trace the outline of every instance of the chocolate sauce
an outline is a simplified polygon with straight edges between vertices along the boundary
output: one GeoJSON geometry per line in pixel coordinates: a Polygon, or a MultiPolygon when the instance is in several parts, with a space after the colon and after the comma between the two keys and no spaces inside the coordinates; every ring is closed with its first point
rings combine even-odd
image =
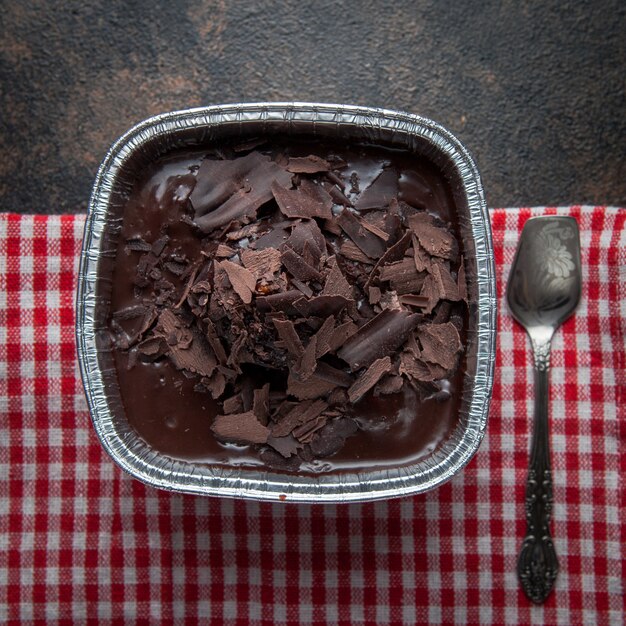
{"type": "MultiPolygon", "coordinates": [[[[211,422],[220,411],[219,404],[208,394],[194,390],[197,382],[165,359],[147,363],[140,361],[129,363],[129,352],[115,345],[113,351],[121,397],[127,418],[140,437],[159,452],[176,459],[228,466],[264,466],[254,446],[220,442],[211,430],[211,422]]],[[[357,404],[349,405],[345,414],[356,421],[360,428],[355,434],[347,438],[342,448],[332,456],[302,464],[298,472],[341,471],[408,464],[429,454],[444,441],[457,422],[460,409],[464,362],[464,356],[456,372],[440,385],[444,392],[425,394],[406,384],[398,393],[375,397],[371,390],[357,404]]],[[[136,305],[139,300],[135,282],[137,274],[137,256],[122,242],[137,239],[153,242],[167,231],[169,250],[179,251],[191,265],[202,258],[203,235],[188,219],[188,195],[207,150],[173,153],[153,163],[138,178],[125,208],[113,279],[111,312],[136,305]]],[[[365,190],[386,171],[396,171],[396,188],[379,185],[378,195],[390,195],[447,223],[459,242],[457,215],[449,185],[439,170],[428,160],[407,152],[378,146],[329,144],[310,140],[291,147],[288,142],[273,141],[270,147],[258,147],[261,152],[299,157],[314,154],[326,159],[333,155],[344,161],[343,176],[347,182],[346,193],[365,190]]],[[[174,272],[166,272],[164,278],[181,293],[186,283],[174,272]]],[[[461,341],[465,340],[467,317],[464,313],[461,341]]],[[[378,198],[365,198],[363,203],[378,202],[378,198]]]]}

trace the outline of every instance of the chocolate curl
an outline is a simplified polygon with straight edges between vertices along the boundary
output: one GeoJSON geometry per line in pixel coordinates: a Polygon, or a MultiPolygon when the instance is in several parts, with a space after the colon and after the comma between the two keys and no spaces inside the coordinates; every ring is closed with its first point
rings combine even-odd
{"type": "Polygon", "coordinates": [[[198,170],[196,185],[189,198],[194,211],[194,222],[203,232],[207,233],[235,221],[246,223],[255,218],[258,208],[273,198],[271,186],[273,180],[285,186],[290,184],[291,174],[265,156],[257,152],[253,152],[245,156],[232,160],[215,160],[205,159],[198,170]]]}
{"type": "Polygon", "coordinates": [[[352,371],[371,365],[375,360],[391,354],[405,342],[409,334],[418,324],[423,316],[416,314],[412,314],[407,311],[393,309],[385,309],[362,327],[348,340],[338,352],[338,356],[348,363],[352,371]]]}

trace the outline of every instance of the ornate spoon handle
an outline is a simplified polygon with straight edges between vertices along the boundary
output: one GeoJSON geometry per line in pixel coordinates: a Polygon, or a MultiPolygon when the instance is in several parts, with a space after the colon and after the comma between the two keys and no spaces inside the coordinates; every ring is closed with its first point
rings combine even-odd
{"type": "Polygon", "coordinates": [[[535,361],[535,411],[530,463],[526,487],[525,506],[527,529],[518,560],[518,575],[525,593],[531,601],[537,604],[543,603],[551,591],[558,572],[559,565],[549,529],[553,498],[548,425],[548,378],[550,343],[534,347],[535,361]]]}

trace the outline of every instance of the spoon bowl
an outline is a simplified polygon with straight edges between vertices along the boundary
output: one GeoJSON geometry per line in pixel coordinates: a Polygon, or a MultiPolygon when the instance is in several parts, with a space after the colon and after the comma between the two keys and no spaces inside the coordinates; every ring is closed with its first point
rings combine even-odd
{"type": "Polygon", "coordinates": [[[551,334],[573,313],[580,299],[581,291],[580,248],[577,223],[573,217],[547,216],[531,218],[526,222],[511,271],[507,291],[507,297],[509,308],[515,319],[529,332],[544,334],[551,330],[551,334]]]}

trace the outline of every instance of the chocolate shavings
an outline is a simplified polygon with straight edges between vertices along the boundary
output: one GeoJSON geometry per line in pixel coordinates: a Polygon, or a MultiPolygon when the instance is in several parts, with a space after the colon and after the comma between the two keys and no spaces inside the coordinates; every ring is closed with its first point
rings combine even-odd
{"type": "Polygon", "coordinates": [[[330,219],[332,215],[331,209],[332,205],[332,198],[320,187],[320,192],[326,195],[327,201],[324,200],[316,190],[302,184],[299,188],[292,190],[287,189],[275,182],[271,187],[273,195],[282,213],[289,218],[312,218],[314,217],[330,219]]]}
{"type": "MultiPolygon", "coordinates": [[[[200,255],[181,250],[163,227],[152,244],[139,236],[126,240],[126,253],[138,253],[135,294],[143,303],[114,312],[111,325],[118,348],[128,351],[128,367],[167,358],[186,378],[196,378],[195,392],[208,394],[219,403],[220,413],[208,426],[221,441],[260,446],[261,458],[272,467],[296,470],[300,463],[335,453],[360,426],[344,412],[368,397],[402,393],[405,384],[445,400],[446,394],[435,384],[455,371],[461,351],[462,306],[453,303],[468,299],[464,261],[452,232],[440,220],[422,209],[398,200],[399,178],[395,168],[385,168],[364,191],[355,172],[347,179],[339,170],[348,164],[332,156],[289,157],[287,151],[272,157],[253,150],[256,141],[216,151],[203,160],[187,191],[176,206],[193,209],[193,223],[209,237],[202,238],[200,255]]],[[[421,180],[403,171],[403,195],[407,183],[419,187],[421,180]]],[[[422,196],[434,197],[432,190],[424,188],[422,196]]]]}
{"type": "Polygon", "coordinates": [[[272,198],[271,184],[275,181],[285,186],[290,183],[291,175],[269,158],[257,152],[252,152],[247,155],[233,160],[216,160],[204,159],[197,173],[197,183],[189,198],[194,211],[194,221],[203,232],[208,233],[235,220],[246,223],[255,218],[257,209],[272,198]]]}
{"type": "Polygon", "coordinates": [[[337,218],[337,222],[343,230],[365,255],[373,259],[377,259],[383,255],[385,251],[385,246],[383,241],[378,237],[363,227],[360,219],[347,209],[344,209],[337,218]]]}
{"type": "Polygon", "coordinates": [[[350,402],[355,403],[361,400],[365,393],[371,389],[380,380],[382,376],[390,372],[392,367],[390,356],[386,356],[373,362],[369,367],[348,390],[348,395],[350,402]]]}
{"type": "Polygon", "coordinates": [[[398,191],[398,174],[392,169],[384,169],[362,193],[356,203],[356,208],[359,210],[374,209],[387,206],[393,198],[397,197],[398,191]]]}
{"type": "Polygon", "coordinates": [[[256,281],[253,274],[247,269],[228,260],[215,263],[216,267],[224,269],[235,291],[241,298],[245,304],[249,304],[252,299],[252,295],[256,286],[256,281]]]}
{"type": "Polygon", "coordinates": [[[310,400],[302,403],[293,409],[278,422],[271,426],[271,433],[273,437],[278,437],[285,436],[291,433],[296,427],[306,423],[316,418],[328,407],[327,403],[322,400],[310,400]]]}
{"type": "Polygon", "coordinates": [[[306,157],[290,157],[286,169],[290,172],[295,173],[314,174],[320,172],[327,172],[332,169],[331,163],[315,155],[310,155],[306,157]]]}
{"type": "Polygon", "coordinates": [[[259,421],[253,411],[247,411],[243,413],[237,413],[222,415],[217,415],[211,425],[211,429],[217,437],[226,441],[231,441],[244,444],[261,444],[266,443],[270,432],[268,428],[259,421]]]}

